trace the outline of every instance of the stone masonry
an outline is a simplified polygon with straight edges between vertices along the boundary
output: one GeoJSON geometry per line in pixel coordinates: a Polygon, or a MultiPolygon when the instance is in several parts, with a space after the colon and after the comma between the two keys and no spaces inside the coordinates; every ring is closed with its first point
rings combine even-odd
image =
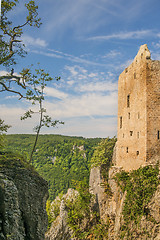
{"type": "Polygon", "coordinates": [[[121,73],[119,77],[118,88],[118,137],[116,155],[116,166],[122,166],[126,171],[139,168],[140,166],[150,162],[160,160],[160,61],[155,61],[151,60],[151,55],[146,44],[140,47],[139,51],[132,64],[121,73]]]}

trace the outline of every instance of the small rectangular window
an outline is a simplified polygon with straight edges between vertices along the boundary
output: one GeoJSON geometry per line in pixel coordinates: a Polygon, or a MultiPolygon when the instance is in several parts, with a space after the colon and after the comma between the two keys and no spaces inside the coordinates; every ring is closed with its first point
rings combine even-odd
{"type": "Polygon", "coordinates": [[[138,111],[138,119],[140,119],[140,113],[138,111]]]}
{"type": "Polygon", "coordinates": [[[130,136],[134,135],[133,134],[133,131],[130,131],[130,136]]]}
{"type": "Polygon", "coordinates": [[[120,128],[122,128],[122,115],[120,118],[120,128]]]}
{"type": "Polygon", "coordinates": [[[139,151],[136,152],[137,156],[139,155],[139,151]]]}
{"type": "Polygon", "coordinates": [[[126,149],[126,153],[128,153],[128,146],[126,149]]]}
{"type": "Polygon", "coordinates": [[[136,79],[136,73],[134,73],[134,79],[136,79]]]}
{"type": "Polygon", "coordinates": [[[128,95],[127,98],[127,106],[129,109],[130,105],[130,95],[128,95]]]}
{"type": "Polygon", "coordinates": [[[128,119],[130,119],[130,113],[128,113],[128,119]]]}
{"type": "Polygon", "coordinates": [[[160,131],[158,129],[157,134],[157,138],[159,141],[160,137],[160,131]]]}
{"type": "Polygon", "coordinates": [[[139,132],[137,132],[137,138],[139,138],[139,132]]]}

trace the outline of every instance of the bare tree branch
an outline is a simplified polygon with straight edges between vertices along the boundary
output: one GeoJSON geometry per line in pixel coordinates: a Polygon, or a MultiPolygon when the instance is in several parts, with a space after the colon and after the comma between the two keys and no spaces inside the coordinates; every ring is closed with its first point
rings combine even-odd
{"type": "Polygon", "coordinates": [[[15,91],[7,87],[4,83],[0,82],[0,86],[1,84],[4,88],[4,90],[0,90],[0,92],[7,91],[18,94],[19,96],[20,94],[20,96],[19,100],[20,99],[25,97],[20,93],[21,92],[15,91]]]}

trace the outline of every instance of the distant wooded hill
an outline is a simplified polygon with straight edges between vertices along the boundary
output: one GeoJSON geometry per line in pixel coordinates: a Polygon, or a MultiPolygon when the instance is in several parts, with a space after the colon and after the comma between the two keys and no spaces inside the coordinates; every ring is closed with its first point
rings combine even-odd
{"type": "MultiPolygon", "coordinates": [[[[91,158],[93,154],[95,148],[102,139],[100,138],[90,138],[86,139],[82,137],[73,137],[58,135],[40,135],[36,149],[36,150],[33,156],[33,164],[36,169],[43,178],[47,181],[49,185],[49,189],[50,199],[53,200],[60,192],[66,193],[67,189],[74,187],[74,181],[77,180],[81,181],[85,179],[88,183],[89,175],[89,171],[91,158]]],[[[5,150],[9,151],[13,151],[21,154],[29,159],[29,155],[32,149],[35,137],[35,135],[23,134],[16,134],[14,135],[7,135],[6,138],[7,142],[6,145],[5,150]]]]}

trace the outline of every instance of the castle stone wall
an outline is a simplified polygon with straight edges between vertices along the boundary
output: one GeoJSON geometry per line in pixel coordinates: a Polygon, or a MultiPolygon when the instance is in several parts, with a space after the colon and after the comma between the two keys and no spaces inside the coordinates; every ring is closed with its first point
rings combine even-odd
{"type": "Polygon", "coordinates": [[[157,142],[158,138],[157,133],[160,137],[160,116],[160,61],[152,61],[150,58],[150,53],[146,44],[141,46],[139,51],[132,64],[127,68],[123,71],[119,78],[118,85],[118,127],[117,136],[118,140],[117,143],[116,164],[123,167],[127,171],[138,168],[143,165],[148,161],[156,154],[158,155],[160,151],[160,140],[157,142]]]}
{"type": "Polygon", "coordinates": [[[160,159],[160,61],[152,61],[148,64],[147,73],[147,156],[146,158],[147,162],[152,161],[153,157],[156,160],[160,159]]]}

